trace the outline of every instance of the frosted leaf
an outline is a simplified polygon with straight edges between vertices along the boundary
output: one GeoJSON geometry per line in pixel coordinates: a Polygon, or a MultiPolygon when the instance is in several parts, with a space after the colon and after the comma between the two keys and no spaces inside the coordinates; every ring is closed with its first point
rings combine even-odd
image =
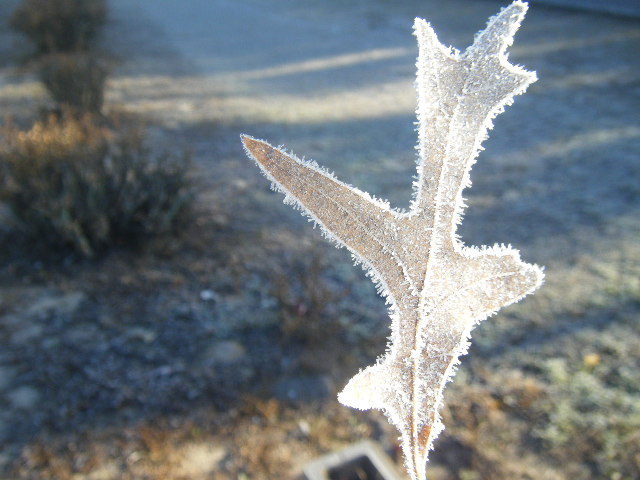
{"type": "Polygon", "coordinates": [[[391,209],[389,204],[342,182],[318,166],[249,136],[242,137],[245,148],[277,190],[284,192],[286,203],[292,203],[323,229],[325,235],[350,251],[356,262],[362,264],[390,306],[392,332],[387,351],[375,365],[366,368],[352,378],[338,397],[343,404],[361,409],[377,408],[384,411],[400,432],[407,469],[413,480],[425,480],[426,460],[433,440],[443,428],[438,413],[444,387],[468,347],[470,332],[476,323],[532,292],[542,283],[543,273],[539,267],[521,261],[517,250],[506,246],[464,247],[457,239],[456,232],[464,206],[462,190],[470,185],[469,173],[494,118],[536,79],[535,74],[509,63],[505,53],[528,8],[525,2],[516,1],[489,20],[486,29],[476,35],[473,45],[461,53],[440,44],[433,29],[424,20],[416,19],[414,27],[419,46],[417,69],[419,159],[411,208],[406,213],[391,209]]]}

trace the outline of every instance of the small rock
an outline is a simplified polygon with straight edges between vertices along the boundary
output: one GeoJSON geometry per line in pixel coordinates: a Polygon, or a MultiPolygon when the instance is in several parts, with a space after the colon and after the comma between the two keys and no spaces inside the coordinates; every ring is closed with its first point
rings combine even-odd
{"type": "Polygon", "coordinates": [[[207,350],[205,354],[205,362],[212,364],[229,364],[239,362],[246,354],[246,349],[241,343],[231,340],[226,340],[224,341],[218,341],[212,344],[207,350]]]}
{"type": "Polygon", "coordinates": [[[218,468],[220,461],[226,456],[227,452],[223,447],[212,445],[207,442],[197,443],[193,442],[180,449],[179,453],[181,457],[178,468],[181,475],[187,478],[207,477],[215,472],[218,468]]]}
{"type": "Polygon", "coordinates": [[[0,366],[0,389],[4,389],[9,386],[16,375],[16,371],[14,368],[7,366],[0,366]]]}
{"type": "Polygon", "coordinates": [[[43,350],[53,350],[59,347],[61,343],[61,339],[57,336],[47,336],[42,340],[41,345],[41,346],[43,350]]]}
{"type": "Polygon", "coordinates": [[[324,376],[301,376],[297,377],[286,378],[277,383],[274,388],[274,393],[277,398],[282,401],[303,401],[307,402],[327,399],[331,396],[332,390],[332,384],[328,377],[324,376]]]}
{"type": "Polygon", "coordinates": [[[218,296],[214,291],[209,289],[205,289],[200,292],[200,296],[201,300],[208,302],[212,301],[214,302],[218,300],[218,296]]]}
{"type": "Polygon", "coordinates": [[[300,419],[298,422],[298,427],[301,433],[306,437],[310,436],[311,431],[311,427],[308,421],[304,420],[305,419],[300,419]]]}
{"type": "Polygon", "coordinates": [[[135,327],[128,329],[125,335],[127,339],[132,340],[139,340],[146,344],[151,343],[155,340],[157,336],[155,332],[151,330],[140,327],[135,327]]]}
{"type": "Polygon", "coordinates": [[[72,328],[69,328],[65,335],[65,340],[73,344],[79,344],[77,345],[87,344],[93,341],[95,342],[100,337],[100,333],[98,327],[93,324],[85,324],[81,325],[77,325],[72,328]]]}
{"type": "Polygon", "coordinates": [[[40,394],[36,388],[26,385],[18,388],[8,393],[7,396],[12,407],[17,409],[28,410],[34,408],[40,399],[40,394]]]}
{"type": "Polygon", "coordinates": [[[11,342],[15,344],[22,344],[32,342],[36,339],[42,336],[44,330],[43,326],[35,323],[31,323],[29,320],[25,319],[23,323],[11,336],[11,342]]]}
{"type": "Polygon", "coordinates": [[[70,316],[76,312],[82,302],[86,299],[86,295],[82,292],[68,292],[70,293],[60,294],[51,293],[40,298],[30,305],[25,314],[32,317],[40,317],[52,314],[59,316],[70,316]]]}
{"type": "Polygon", "coordinates": [[[189,319],[191,318],[193,314],[191,306],[187,304],[179,304],[174,308],[173,313],[177,319],[189,319]]]}
{"type": "Polygon", "coordinates": [[[119,466],[117,462],[109,461],[101,465],[95,467],[87,474],[76,474],[72,476],[73,480],[110,480],[116,478],[121,478],[122,473],[119,466]]]}

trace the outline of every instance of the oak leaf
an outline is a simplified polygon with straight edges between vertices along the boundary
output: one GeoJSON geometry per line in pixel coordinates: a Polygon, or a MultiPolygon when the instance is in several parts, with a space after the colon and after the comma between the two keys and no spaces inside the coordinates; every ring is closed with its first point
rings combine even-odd
{"type": "Polygon", "coordinates": [[[507,246],[465,247],[455,234],[464,206],[462,190],[470,185],[470,170],[492,125],[491,120],[536,78],[535,74],[508,63],[506,51],[526,12],[527,3],[516,1],[489,20],[486,28],[477,34],[472,45],[464,53],[442,46],[430,24],[417,18],[414,27],[419,46],[417,69],[419,159],[412,203],[409,211],[400,211],[356,188],[342,182],[313,162],[304,161],[263,141],[247,136],[242,137],[245,148],[277,190],[285,193],[285,202],[293,204],[320,226],[327,237],[347,248],[373,279],[390,306],[391,334],[387,351],[377,362],[354,376],[338,396],[343,404],[361,409],[380,408],[399,430],[407,468],[412,480],[426,479],[426,459],[434,439],[443,428],[438,413],[444,387],[467,348],[471,330],[478,322],[535,290],[544,280],[541,268],[521,261],[517,250],[507,246]]]}

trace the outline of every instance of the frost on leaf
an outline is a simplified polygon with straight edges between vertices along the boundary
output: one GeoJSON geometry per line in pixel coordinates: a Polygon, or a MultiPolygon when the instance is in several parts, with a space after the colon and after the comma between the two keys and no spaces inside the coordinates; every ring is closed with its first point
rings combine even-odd
{"type": "Polygon", "coordinates": [[[343,404],[362,409],[382,409],[400,432],[407,469],[413,480],[424,480],[428,452],[434,439],[443,428],[438,413],[443,390],[462,354],[466,352],[471,329],[478,322],[535,290],[542,283],[543,275],[539,267],[521,261],[517,250],[502,246],[476,248],[463,246],[456,236],[464,205],[461,190],[470,185],[469,172],[492,125],[491,120],[535,79],[535,74],[509,63],[505,53],[527,9],[526,3],[516,1],[489,20],[486,29],[476,35],[473,45],[462,53],[440,44],[431,26],[423,20],[415,19],[415,31],[419,46],[417,81],[419,133],[419,153],[418,172],[410,211],[402,212],[358,189],[342,182],[315,164],[301,160],[262,141],[246,136],[242,137],[246,150],[277,189],[285,194],[285,201],[292,203],[322,227],[327,236],[346,248],[364,265],[390,304],[392,334],[387,351],[377,362],[354,376],[338,396],[343,404]]]}

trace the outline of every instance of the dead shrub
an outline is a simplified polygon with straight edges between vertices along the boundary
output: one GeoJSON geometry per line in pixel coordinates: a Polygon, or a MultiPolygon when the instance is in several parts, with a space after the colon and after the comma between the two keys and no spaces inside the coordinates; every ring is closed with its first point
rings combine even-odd
{"type": "Polygon", "coordinates": [[[329,261],[319,244],[314,242],[305,252],[294,252],[293,256],[285,253],[270,268],[271,294],[277,302],[281,316],[280,328],[285,338],[300,342],[305,345],[313,345],[320,338],[336,336],[344,329],[339,320],[339,302],[349,294],[349,289],[330,280],[329,261]]]}
{"type": "Polygon", "coordinates": [[[36,122],[30,130],[24,132],[9,123],[0,129],[0,201],[5,202],[12,213],[18,227],[29,236],[44,240],[50,245],[69,245],[84,256],[91,257],[97,252],[117,243],[131,242],[143,235],[165,232],[171,229],[186,211],[191,195],[186,175],[188,159],[184,156],[153,154],[144,142],[144,129],[126,124],[115,127],[89,114],[80,117],[66,114],[59,118],[54,116],[42,121],[36,122]]]}
{"type": "Polygon", "coordinates": [[[13,13],[10,22],[11,27],[25,34],[35,45],[39,54],[47,54],[57,52],[79,51],[88,49],[106,19],[106,6],[104,0],[24,0],[13,13]]]}
{"type": "Polygon", "coordinates": [[[83,53],[50,54],[40,61],[40,76],[41,80],[53,99],[62,108],[72,108],[81,112],[91,112],[96,113],[101,111],[103,105],[105,84],[109,70],[106,61],[93,54],[83,53]]]}

